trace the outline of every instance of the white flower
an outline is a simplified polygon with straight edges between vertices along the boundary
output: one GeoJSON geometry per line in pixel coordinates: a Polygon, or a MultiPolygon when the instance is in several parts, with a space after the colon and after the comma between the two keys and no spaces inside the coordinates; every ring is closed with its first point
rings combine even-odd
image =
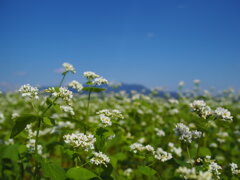
{"type": "Polygon", "coordinates": [[[39,99],[38,92],[38,88],[36,87],[32,87],[31,85],[27,84],[26,85],[22,85],[19,90],[19,92],[23,95],[21,96],[31,98],[38,99],[39,99]]]}
{"type": "Polygon", "coordinates": [[[83,73],[84,77],[86,77],[88,79],[94,79],[99,77],[100,76],[95,73],[90,71],[85,72],[83,73]]]}
{"type": "MultiPolygon", "coordinates": [[[[27,142],[26,146],[31,153],[33,153],[35,150],[35,141],[36,143],[35,139],[29,139],[28,144],[27,142]]],[[[43,149],[42,145],[39,145],[38,143],[37,148],[38,154],[42,154],[42,149],[43,149]]]]}
{"type": "Polygon", "coordinates": [[[183,142],[187,142],[191,143],[192,139],[192,134],[188,127],[185,125],[181,123],[179,123],[175,126],[177,127],[174,129],[176,137],[177,136],[179,136],[179,139],[185,141],[183,142]]]}
{"type": "Polygon", "coordinates": [[[164,131],[157,128],[155,128],[156,134],[158,136],[165,136],[165,132],[164,131]]]}
{"type": "Polygon", "coordinates": [[[183,179],[197,179],[196,169],[194,167],[190,169],[191,168],[184,167],[180,167],[175,171],[178,173],[183,177],[185,178],[183,179]]]}
{"type": "Polygon", "coordinates": [[[195,140],[196,139],[200,138],[202,136],[202,132],[195,130],[190,132],[192,133],[192,136],[195,140]]]}
{"type": "Polygon", "coordinates": [[[65,143],[69,144],[75,148],[82,148],[86,151],[88,151],[92,149],[94,149],[94,144],[96,140],[92,134],[84,135],[86,134],[80,133],[74,133],[65,135],[63,136],[65,143]]]}
{"type": "Polygon", "coordinates": [[[72,72],[74,75],[76,72],[74,68],[71,64],[65,62],[64,64],[63,62],[63,66],[65,70],[65,72],[72,72]]]}
{"type": "Polygon", "coordinates": [[[142,144],[138,143],[134,143],[130,146],[130,150],[134,152],[135,153],[137,153],[137,151],[141,151],[140,152],[145,150],[145,148],[142,144]]]}
{"type": "Polygon", "coordinates": [[[164,162],[171,159],[172,158],[172,154],[165,151],[161,148],[157,148],[157,149],[154,153],[154,157],[159,160],[163,162],[164,162]]]}
{"type": "Polygon", "coordinates": [[[64,112],[69,113],[72,115],[74,115],[75,114],[72,107],[70,106],[65,106],[63,105],[59,107],[64,111],[64,112]]]}
{"type": "Polygon", "coordinates": [[[178,85],[180,86],[178,87],[182,87],[186,84],[185,83],[184,81],[180,81],[178,85]]]}
{"type": "Polygon", "coordinates": [[[102,77],[97,77],[99,78],[94,79],[93,84],[101,85],[104,84],[108,84],[108,80],[106,80],[106,79],[102,77]]]}
{"type": "Polygon", "coordinates": [[[201,171],[200,171],[198,176],[197,179],[198,180],[212,180],[212,173],[208,171],[203,172],[201,171]]]}
{"type": "Polygon", "coordinates": [[[204,118],[205,119],[212,114],[212,111],[210,107],[206,105],[206,103],[202,100],[194,100],[193,103],[190,104],[191,109],[199,115],[199,116],[204,118]]]}
{"type": "Polygon", "coordinates": [[[124,170],[123,174],[125,174],[123,175],[129,177],[133,171],[131,168],[126,168],[128,169],[124,170]]]}
{"type": "Polygon", "coordinates": [[[222,169],[222,167],[217,164],[218,163],[212,162],[209,164],[209,171],[213,173],[215,175],[216,175],[217,178],[220,179],[219,175],[222,174],[218,171],[222,169]]]}
{"type": "Polygon", "coordinates": [[[73,98],[73,94],[72,91],[71,91],[64,87],[61,87],[58,89],[52,87],[44,91],[51,93],[52,93],[52,96],[55,97],[61,98],[68,103],[70,103],[71,99],[73,98]]]}
{"type": "Polygon", "coordinates": [[[234,163],[230,163],[229,166],[230,164],[232,174],[235,175],[236,175],[240,174],[240,170],[238,169],[238,165],[234,163]]]}
{"type": "Polygon", "coordinates": [[[172,98],[172,99],[167,100],[170,102],[168,103],[175,104],[179,104],[179,101],[175,99],[172,98]]]}
{"type": "Polygon", "coordinates": [[[188,127],[182,123],[178,123],[176,126],[175,130],[174,128],[175,134],[177,136],[179,136],[179,139],[185,142],[191,143],[192,141],[192,139],[196,139],[201,137],[202,136],[202,132],[194,130],[195,131],[190,131],[189,127],[188,127]]]}
{"type": "Polygon", "coordinates": [[[151,145],[147,145],[146,144],[145,149],[150,152],[154,152],[154,149],[151,145]]]}
{"type": "Polygon", "coordinates": [[[182,153],[182,151],[181,147],[177,148],[175,147],[173,143],[169,142],[168,145],[170,149],[170,152],[175,153],[177,156],[181,157],[182,153]]]}
{"type": "Polygon", "coordinates": [[[215,114],[223,120],[225,121],[226,120],[230,120],[230,122],[233,118],[231,115],[230,111],[228,111],[228,110],[221,107],[219,107],[215,110],[215,114]]]}
{"type": "Polygon", "coordinates": [[[105,127],[113,125],[112,124],[111,119],[103,114],[100,114],[100,119],[103,124],[105,127]]]}
{"type": "Polygon", "coordinates": [[[83,85],[77,81],[76,80],[72,80],[74,81],[70,82],[68,86],[74,88],[72,89],[76,89],[79,93],[83,88],[83,85]]]}
{"type": "Polygon", "coordinates": [[[196,79],[192,82],[196,85],[200,84],[200,80],[196,79]]]}
{"type": "Polygon", "coordinates": [[[90,162],[93,164],[98,165],[102,164],[106,166],[108,165],[106,164],[110,162],[110,161],[109,157],[101,152],[93,152],[94,157],[90,159],[90,162]]]}

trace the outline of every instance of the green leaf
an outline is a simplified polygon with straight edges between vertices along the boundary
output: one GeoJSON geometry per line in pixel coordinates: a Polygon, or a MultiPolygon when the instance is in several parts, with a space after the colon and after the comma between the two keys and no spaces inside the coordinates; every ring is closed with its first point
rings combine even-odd
{"type": "Polygon", "coordinates": [[[138,166],[138,171],[143,174],[147,176],[154,176],[156,173],[157,172],[153,169],[147,166],[138,166]]]}
{"type": "Polygon", "coordinates": [[[79,167],[73,167],[75,168],[71,168],[67,171],[66,176],[69,178],[76,180],[87,180],[98,176],[91,171],[85,168],[79,167]]]}
{"type": "Polygon", "coordinates": [[[14,137],[24,130],[26,126],[32,122],[33,122],[39,119],[40,117],[36,115],[32,115],[28,114],[29,115],[23,115],[19,117],[17,117],[11,133],[10,138],[13,138],[14,137]]]}
{"type": "Polygon", "coordinates": [[[47,177],[51,179],[52,180],[64,180],[65,178],[65,174],[64,169],[57,164],[50,162],[44,162],[43,161],[42,166],[44,177],[47,177]]]}
{"type": "Polygon", "coordinates": [[[1,157],[4,158],[6,158],[11,159],[11,160],[16,162],[18,159],[18,145],[14,144],[12,145],[10,145],[5,148],[1,157]]]}
{"type": "Polygon", "coordinates": [[[46,125],[52,126],[55,125],[54,119],[51,119],[47,117],[45,117],[44,116],[43,121],[46,125]]]}
{"type": "Polygon", "coordinates": [[[88,91],[95,92],[101,92],[107,90],[104,88],[90,87],[85,87],[81,90],[85,91],[90,92],[88,91]]]}
{"type": "Polygon", "coordinates": [[[206,147],[200,147],[199,150],[199,155],[201,156],[205,156],[210,155],[211,157],[211,151],[206,147]]]}

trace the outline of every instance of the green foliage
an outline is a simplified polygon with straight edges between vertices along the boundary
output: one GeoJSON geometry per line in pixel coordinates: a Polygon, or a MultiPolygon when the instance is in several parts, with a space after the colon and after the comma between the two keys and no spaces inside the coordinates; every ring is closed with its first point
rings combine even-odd
{"type": "Polygon", "coordinates": [[[91,171],[85,168],[79,167],[73,167],[75,168],[71,168],[67,171],[66,176],[66,177],[76,180],[88,180],[92,178],[97,177],[97,175],[91,171]]]}
{"type": "Polygon", "coordinates": [[[157,172],[153,169],[147,166],[139,166],[138,169],[139,172],[147,176],[154,176],[156,173],[157,172]]]}
{"type": "Polygon", "coordinates": [[[64,180],[65,178],[65,172],[63,168],[57,164],[52,162],[42,162],[42,164],[43,176],[46,177],[50,178],[52,180],[64,180]]]}
{"type": "Polygon", "coordinates": [[[12,129],[12,131],[10,137],[11,138],[15,137],[16,136],[24,130],[27,125],[33,122],[37,122],[35,121],[39,120],[40,117],[38,115],[26,114],[25,115],[21,115],[21,116],[16,118],[15,123],[12,129]]]}

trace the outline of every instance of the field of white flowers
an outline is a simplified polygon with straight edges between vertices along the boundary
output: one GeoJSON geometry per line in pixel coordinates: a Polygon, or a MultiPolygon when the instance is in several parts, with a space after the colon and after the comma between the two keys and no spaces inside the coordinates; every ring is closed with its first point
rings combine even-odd
{"type": "Polygon", "coordinates": [[[64,71],[60,80],[59,86],[41,90],[28,84],[21,86],[18,92],[0,94],[0,179],[6,180],[19,179],[41,179],[62,180],[66,179],[83,180],[94,179],[107,180],[149,179],[170,180],[191,179],[195,180],[228,179],[235,180],[240,179],[240,132],[240,95],[229,90],[213,96],[207,91],[202,92],[199,86],[200,81],[195,81],[195,88],[186,94],[183,90],[183,82],[179,84],[178,98],[174,98],[166,93],[164,97],[159,97],[156,89],[148,95],[133,92],[129,94],[123,92],[115,93],[104,93],[107,80],[93,72],[83,72],[86,82],[77,82],[79,74],[74,81],[65,86],[65,77],[70,73],[76,74],[74,67],[68,63],[63,63],[64,71]],[[72,93],[72,89],[79,93],[72,93]]]}

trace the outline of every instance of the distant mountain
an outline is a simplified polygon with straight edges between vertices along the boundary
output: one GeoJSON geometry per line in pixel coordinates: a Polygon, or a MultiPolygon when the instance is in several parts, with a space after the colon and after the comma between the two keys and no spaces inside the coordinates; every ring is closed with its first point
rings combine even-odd
{"type": "MultiPolygon", "coordinates": [[[[129,94],[132,92],[130,91],[135,91],[139,93],[148,94],[150,94],[152,91],[148,88],[142,85],[138,84],[130,84],[122,83],[120,86],[115,88],[110,86],[103,86],[101,87],[108,89],[104,92],[110,93],[108,92],[117,92],[124,91],[129,94]]],[[[179,95],[175,92],[166,91],[168,92],[166,92],[160,91],[158,95],[162,97],[166,95],[166,93],[171,96],[177,98],[178,96],[179,95]]],[[[51,86],[45,87],[47,86],[39,88],[41,90],[46,89],[51,86]]],[[[75,93],[77,93],[77,91],[73,89],[69,89],[75,93]]]]}

